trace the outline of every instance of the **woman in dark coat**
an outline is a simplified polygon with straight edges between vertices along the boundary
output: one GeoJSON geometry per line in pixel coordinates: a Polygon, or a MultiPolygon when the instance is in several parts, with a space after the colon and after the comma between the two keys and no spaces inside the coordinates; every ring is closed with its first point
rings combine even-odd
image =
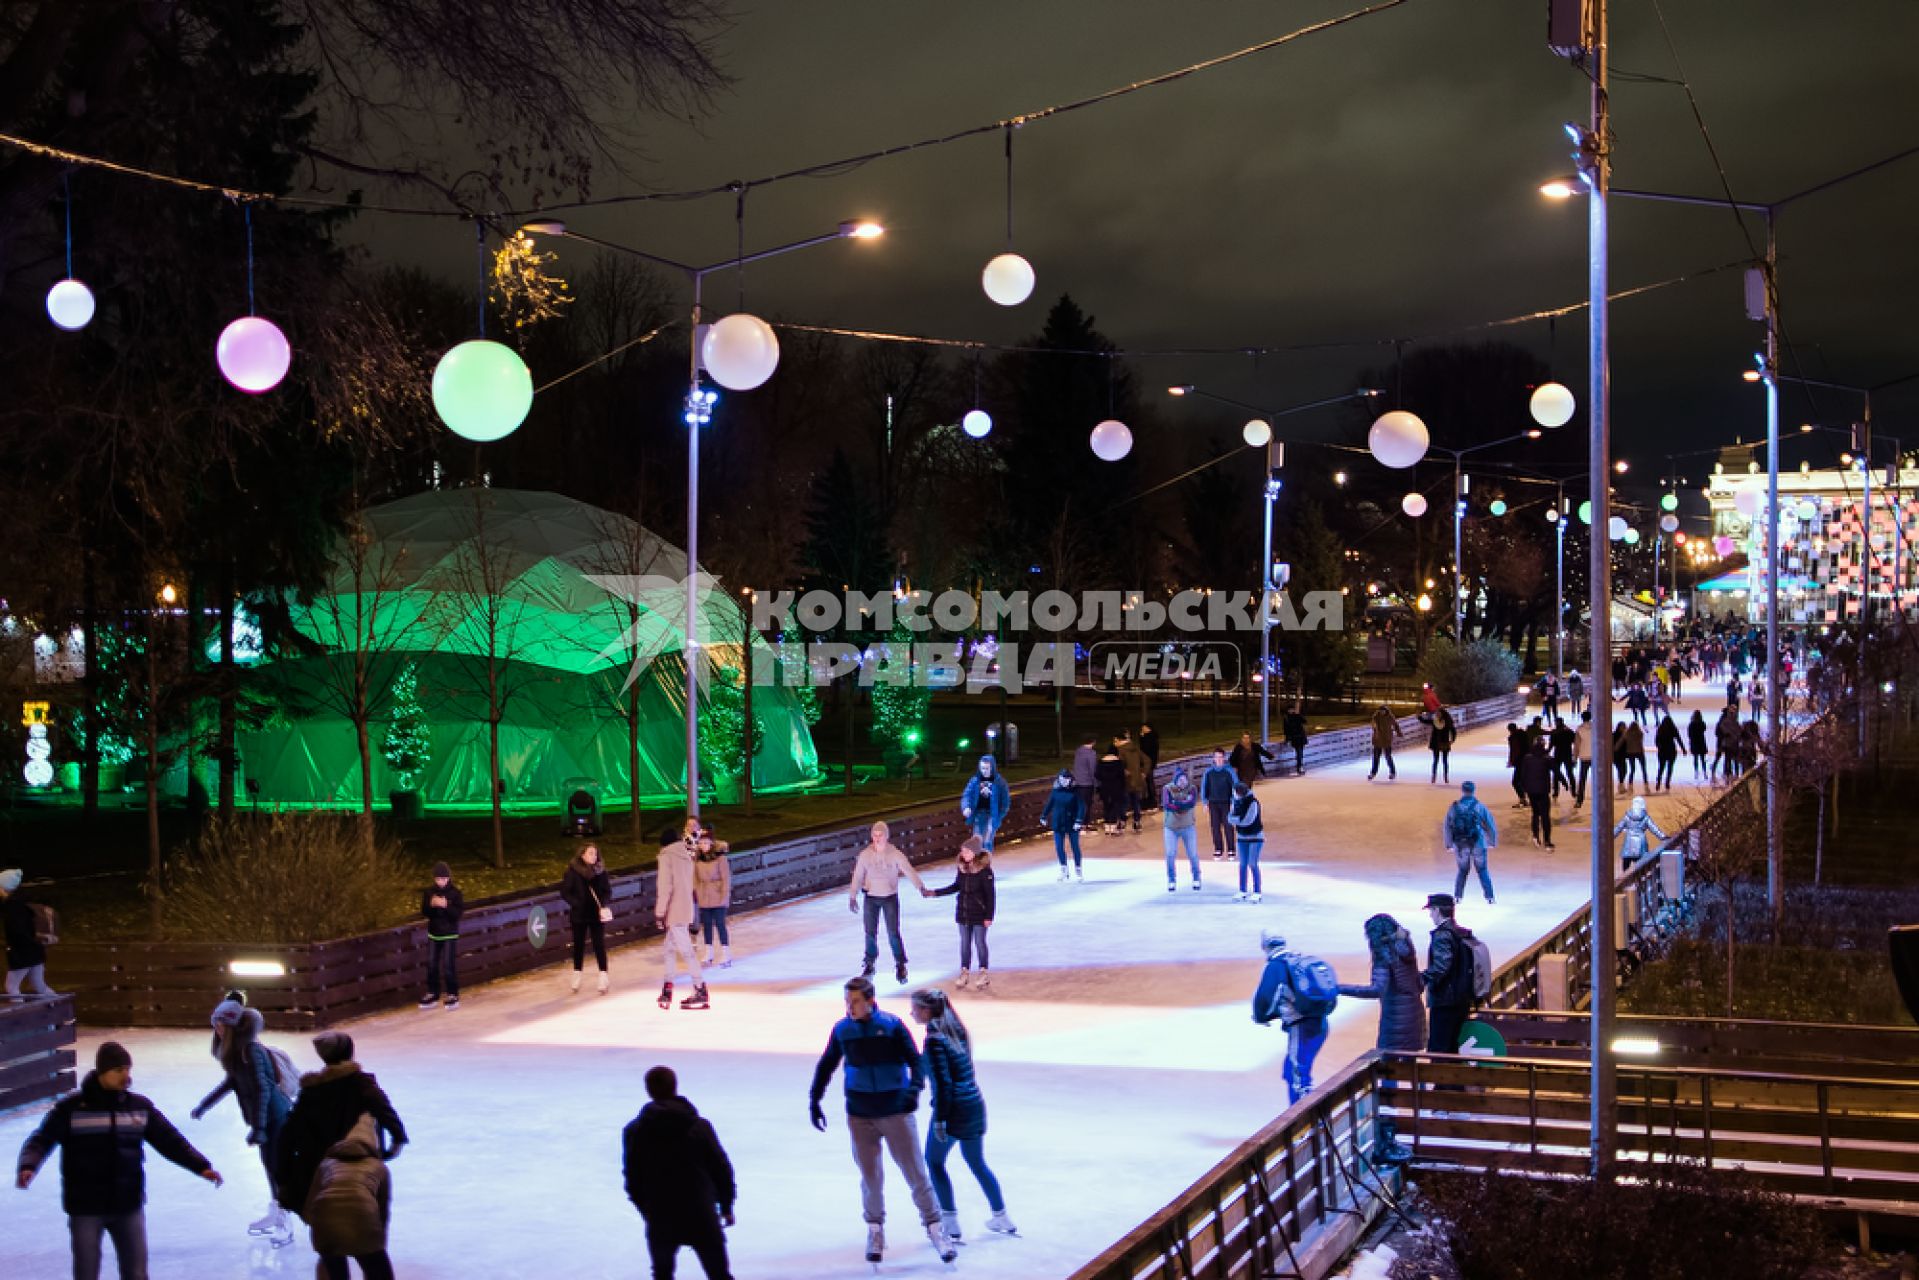
{"type": "Polygon", "coordinates": [[[1380,1000],[1381,1010],[1377,1047],[1382,1050],[1421,1051],[1427,1044],[1427,1025],[1422,983],[1415,945],[1407,931],[1389,914],[1377,914],[1366,920],[1364,927],[1372,959],[1371,980],[1368,985],[1341,984],[1338,989],[1342,996],[1380,1000]]]}
{"type": "Polygon", "coordinates": [[[1658,765],[1654,784],[1654,788],[1670,791],[1672,776],[1682,744],[1682,735],[1669,714],[1662,717],[1655,732],[1655,746],[1658,765]]]}
{"type": "Polygon", "coordinates": [[[277,1175],[279,1140],[293,1103],[280,1082],[280,1065],[259,1038],[264,1028],[263,1014],[230,998],[217,1005],[212,1016],[217,1057],[223,1072],[223,1080],[189,1113],[197,1121],[229,1093],[233,1094],[248,1127],[247,1144],[258,1149],[271,1199],[266,1215],[249,1225],[250,1235],[291,1236],[277,1175]]]}
{"type": "Polygon", "coordinates": [[[961,1237],[953,1186],[944,1166],[955,1144],[980,1184],[992,1213],[986,1224],[989,1230],[1013,1235],[1016,1229],[1006,1210],[1000,1186],[984,1159],[983,1141],[987,1126],[984,1101],[975,1079],[969,1034],[943,991],[930,989],[914,993],[911,1006],[914,1019],[925,1028],[924,1060],[931,1089],[931,1119],[925,1150],[928,1173],[942,1212],[943,1224],[948,1237],[957,1243],[961,1237]]]}
{"type": "Polygon", "coordinates": [[[1433,757],[1432,782],[1439,783],[1443,772],[1445,782],[1450,783],[1450,753],[1457,736],[1457,730],[1449,711],[1442,707],[1433,713],[1429,738],[1429,747],[1433,757]]]}
{"type": "Polygon", "coordinates": [[[1687,727],[1687,738],[1689,750],[1693,761],[1693,774],[1695,782],[1705,779],[1710,780],[1712,772],[1708,759],[1709,749],[1706,724],[1702,713],[1695,708],[1687,727]]]}
{"type": "Polygon", "coordinates": [[[987,933],[994,917],[996,896],[990,853],[984,849],[978,836],[971,836],[963,843],[959,851],[957,873],[952,884],[932,891],[931,896],[957,895],[955,918],[959,929],[961,969],[957,984],[961,988],[968,986],[973,950],[977,948],[980,965],[977,987],[984,989],[990,985],[987,933]]]}
{"type": "Polygon", "coordinates": [[[580,989],[586,939],[590,935],[599,973],[597,990],[604,996],[609,987],[602,910],[610,905],[611,885],[596,846],[589,844],[568,864],[559,892],[567,906],[572,935],[572,971],[569,990],[574,993],[580,989]]]}

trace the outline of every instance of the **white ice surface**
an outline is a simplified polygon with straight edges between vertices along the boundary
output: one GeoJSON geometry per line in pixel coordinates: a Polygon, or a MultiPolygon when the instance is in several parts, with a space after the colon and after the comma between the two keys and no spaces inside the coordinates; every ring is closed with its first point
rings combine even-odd
{"type": "MultiPolygon", "coordinates": [[[[1505,778],[1503,728],[1468,732],[1453,755],[1454,787],[1427,785],[1424,741],[1402,750],[1400,780],[1367,783],[1362,762],[1261,784],[1267,831],[1264,903],[1232,903],[1234,864],[1202,857],[1204,890],[1166,893],[1156,816],[1141,837],[1087,837],[1087,883],[1058,885],[1050,841],[1005,846],[996,859],[999,901],[990,992],[954,994],[974,1036],[991,1123],[986,1148],[1021,1236],[988,1237],[984,1199],[956,1152],[950,1162],[966,1237],[960,1273],[1023,1280],[1066,1277],[1172,1198],[1284,1108],[1283,1035],[1249,1021],[1261,929],[1276,929],[1353,981],[1367,977],[1361,921],[1376,910],[1395,914],[1425,947],[1424,894],[1452,887],[1453,862],[1439,845],[1439,819],[1462,777],[1475,777],[1503,832],[1491,862],[1499,905],[1486,909],[1471,884],[1461,915],[1503,961],[1586,899],[1586,820],[1560,824],[1555,854],[1533,849],[1505,778]]],[[[351,1024],[360,1060],[391,1094],[414,1140],[392,1169],[396,1193],[390,1248],[400,1275],[418,1280],[548,1274],[588,1279],[647,1275],[641,1222],[622,1195],[619,1133],[641,1104],[643,1070],[664,1061],[717,1130],[739,1173],[739,1224],[729,1239],[737,1276],[797,1279],[866,1275],[860,1205],[835,1079],[825,1135],[807,1125],[806,1086],[862,947],[858,923],[835,893],[735,919],[733,968],[711,973],[712,1010],[661,1012],[658,943],[616,951],[611,993],[569,995],[557,968],[468,990],[457,1012],[396,1012],[351,1024]]],[[[264,1180],[230,1101],[196,1124],[186,1113],[217,1077],[204,1031],[88,1030],[80,1043],[83,1066],[101,1039],[119,1038],[135,1056],[135,1087],[151,1096],[228,1177],[219,1191],[148,1153],[150,1272],[157,1279],[313,1274],[305,1236],[277,1253],[244,1234],[264,1202],[264,1180]]],[[[50,1280],[70,1274],[57,1170],[50,1166],[28,1193],[0,1192],[0,1278],[50,1280]]],[[[896,986],[882,936],[881,1006],[906,1017],[910,987],[951,984],[958,962],[950,899],[922,900],[908,888],[903,916],[914,982],[896,986]]],[[[896,1172],[888,1176],[888,1276],[942,1275],[896,1172]]],[[[1376,1005],[1344,1000],[1315,1073],[1322,1080],[1374,1042],[1376,1005]]],[[[0,1149],[15,1152],[45,1107],[0,1113],[0,1149]]],[[[268,1031],[305,1067],[318,1064],[305,1038],[268,1031]]],[[[923,873],[936,886],[951,880],[950,863],[923,873]]],[[[701,1274],[689,1252],[679,1274],[701,1274]]],[[[1662,824],[1674,806],[1653,800],[1662,824]]]]}

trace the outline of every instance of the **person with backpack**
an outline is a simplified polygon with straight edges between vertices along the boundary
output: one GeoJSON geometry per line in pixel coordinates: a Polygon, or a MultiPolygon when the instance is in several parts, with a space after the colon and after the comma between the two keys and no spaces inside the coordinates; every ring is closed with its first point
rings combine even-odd
{"type": "Polygon", "coordinates": [[[989,851],[993,848],[996,833],[1010,810],[1010,789],[998,771],[995,757],[990,753],[979,757],[976,774],[969,779],[961,798],[961,812],[973,833],[979,837],[984,848],[989,851]]]}
{"type": "Polygon", "coordinates": [[[464,908],[463,894],[453,882],[449,865],[442,860],[433,867],[432,884],[422,893],[421,908],[429,942],[429,958],[426,995],[419,1001],[422,1009],[432,1008],[440,1003],[443,980],[445,992],[444,1009],[451,1010],[458,1007],[457,949],[459,924],[464,908]]]}
{"type": "Polygon", "coordinates": [[[1338,995],[1380,1001],[1380,1016],[1377,1047],[1385,1051],[1419,1052],[1427,1046],[1427,1021],[1416,949],[1407,930],[1391,916],[1383,913],[1372,916],[1363,924],[1372,963],[1369,984],[1339,984],[1338,995]]]}
{"type": "Polygon", "coordinates": [[[9,1000],[19,1001],[23,993],[51,997],[58,994],[47,983],[45,977],[46,946],[57,936],[51,908],[31,903],[19,894],[24,874],[19,868],[0,871],[0,923],[4,924],[5,954],[5,991],[9,1000]]]}
{"type": "Polygon", "coordinates": [[[107,1040],[96,1049],[95,1068],[84,1077],[79,1088],[58,1100],[21,1147],[16,1170],[16,1188],[27,1191],[54,1147],[61,1149],[62,1206],[68,1216],[73,1276],[78,1280],[97,1280],[101,1270],[101,1237],[104,1232],[112,1241],[121,1278],[147,1277],[147,1241],[144,1214],[145,1190],[145,1148],[150,1145],[165,1158],[217,1187],[224,1185],[221,1175],[146,1096],[131,1092],[132,1058],[120,1044],[107,1040]]]}
{"type": "Polygon", "coordinates": [[[287,1054],[260,1041],[265,1022],[260,1012],[230,999],[220,1002],[211,1016],[224,1079],[189,1113],[197,1121],[228,1094],[232,1093],[248,1127],[247,1144],[258,1148],[270,1196],[267,1212],[248,1226],[248,1234],[273,1238],[276,1247],[290,1242],[292,1235],[277,1179],[278,1142],[297,1093],[299,1074],[287,1054]]]}
{"type": "Polygon", "coordinates": [[[1445,846],[1455,857],[1457,871],[1454,898],[1463,893],[1469,871],[1476,871],[1488,905],[1494,904],[1494,894],[1487,863],[1488,850],[1497,847],[1497,828],[1491,814],[1475,795],[1475,784],[1469,780],[1462,783],[1460,798],[1449,807],[1442,824],[1442,839],[1445,846]]]}
{"type": "Polygon", "coordinates": [[[1337,1004],[1338,978],[1324,960],[1287,951],[1285,938],[1266,932],[1260,941],[1266,961],[1253,1001],[1253,1020],[1262,1026],[1278,1020],[1288,1035],[1284,1072],[1290,1106],[1312,1090],[1312,1065],[1328,1034],[1328,1019],[1337,1004]]]}
{"type": "Polygon", "coordinates": [[[1042,825],[1053,832],[1056,856],[1059,866],[1059,882],[1066,884],[1076,872],[1082,884],[1080,829],[1081,817],[1080,801],[1072,770],[1060,770],[1039,817],[1042,825]],[[1067,850],[1069,841],[1072,849],[1072,866],[1069,872],[1067,850]]]}
{"type": "Polygon", "coordinates": [[[1429,747],[1433,759],[1430,783],[1439,784],[1443,770],[1445,782],[1450,783],[1450,753],[1457,736],[1457,729],[1449,711],[1440,706],[1432,715],[1429,737],[1429,747]]]}
{"type": "Polygon", "coordinates": [[[1192,875],[1192,890],[1200,890],[1200,867],[1197,855],[1196,810],[1200,793],[1192,784],[1184,766],[1175,766],[1173,776],[1159,798],[1163,813],[1163,835],[1168,892],[1175,891],[1178,848],[1184,844],[1192,875]]]}
{"type": "Polygon", "coordinates": [[[1396,764],[1393,758],[1393,745],[1401,735],[1397,719],[1386,704],[1382,703],[1373,714],[1371,724],[1372,763],[1367,777],[1370,782],[1376,776],[1382,757],[1389,771],[1389,780],[1396,780],[1396,764]]]}
{"type": "Polygon", "coordinates": [[[724,1229],[733,1225],[737,1189],[733,1168],[710,1123],[677,1090],[677,1075],[669,1068],[659,1064],[646,1071],[643,1082],[649,1100],[622,1132],[623,1176],[627,1196],[644,1220],[653,1273],[657,1278],[674,1276],[679,1249],[692,1248],[708,1280],[730,1280],[724,1229]]]}
{"type": "MultiPolygon", "coordinates": [[[[1455,897],[1437,892],[1428,896],[1425,906],[1434,927],[1429,942],[1427,966],[1420,976],[1426,992],[1429,1025],[1426,1051],[1449,1054],[1458,1052],[1460,1032],[1475,1001],[1478,982],[1474,944],[1483,952],[1485,947],[1455,922],[1455,897]]],[[[1489,958],[1486,977],[1490,978],[1489,958]]]]}
{"type": "Polygon", "coordinates": [[[1236,787],[1230,817],[1236,838],[1239,881],[1234,901],[1249,901],[1255,904],[1261,902],[1262,886],[1259,862],[1263,847],[1263,825],[1261,807],[1250,785],[1240,782],[1236,787]],[[1249,872],[1252,889],[1248,895],[1249,872]]]}
{"type": "Polygon", "coordinates": [[[961,970],[956,985],[962,989],[968,986],[973,952],[977,949],[980,965],[977,987],[984,991],[990,984],[990,960],[987,934],[995,916],[996,895],[990,855],[975,834],[962,843],[958,853],[958,864],[953,884],[931,891],[931,897],[956,896],[955,919],[959,930],[961,970]]]}
{"type": "Polygon", "coordinates": [[[1230,819],[1230,810],[1237,783],[1236,775],[1227,762],[1225,749],[1215,749],[1212,754],[1212,764],[1202,776],[1199,789],[1207,811],[1214,860],[1223,860],[1232,842],[1230,819]]]}
{"type": "Polygon", "coordinates": [[[588,844],[569,862],[561,882],[560,895],[567,907],[572,939],[572,965],[569,993],[577,993],[581,985],[586,940],[590,935],[598,970],[598,993],[605,996],[610,986],[605,945],[605,924],[611,920],[610,900],[612,892],[610,882],[596,845],[588,844]]]}
{"type": "MultiPolygon", "coordinates": [[[[331,1029],[314,1037],[312,1043],[323,1065],[319,1071],[300,1076],[300,1091],[280,1134],[274,1177],[295,1213],[315,1226],[311,1202],[317,1188],[316,1178],[337,1145],[350,1137],[364,1116],[372,1122],[369,1154],[351,1157],[391,1162],[410,1139],[391,1101],[375,1077],[354,1060],[354,1041],[346,1032],[331,1029]]],[[[353,1249],[337,1250],[339,1257],[361,1257],[353,1249]]],[[[345,1188],[338,1188],[335,1196],[345,1197],[345,1188]]],[[[383,1252],[384,1244],[365,1253],[383,1252]]]]}

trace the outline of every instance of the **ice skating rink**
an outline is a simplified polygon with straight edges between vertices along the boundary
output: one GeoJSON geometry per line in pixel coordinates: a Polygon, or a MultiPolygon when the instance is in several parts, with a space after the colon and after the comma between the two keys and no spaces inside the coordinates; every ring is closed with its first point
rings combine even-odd
{"type": "MultiPolygon", "coordinates": [[[[1465,733],[1452,757],[1453,787],[1428,785],[1424,739],[1401,752],[1399,781],[1366,781],[1364,761],[1260,784],[1267,834],[1262,905],[1233,903],[1235,865],[1202,855],[1203,890],[1166,893],[1157,814],[1140,836],[1086,838],[1087,882],[1058,884],[1050,839],[1004,846],[998,856],[991,991],[952,993],[973,1034],[990,1121],[986,1149],[1021,1235],[987,1236],[985,1200],[955,1151],[950,1164],[965,1234],[959,1273],[1022,1280],[1065,1277],[1165,1203],[1284,1108],[1283,1034],[1249,1020],[1262,929],[1275,929],[1355,982],[1369,975],[1360,923],[1374,911],[1394,914],[1425,948],[1424,895],[1452,888],[1453,862],[1439,842],[1440,815],[1468,777],[1501,824],[1491,862],[1498,904],[1488,909],[1471,883],[1460,916],[1503,962],[1587,898],[1586,819],[1559,824],[1554,854],[1533,848],[1506,779],[1503,727],[1465,733]]],[[[656,1062],[676,1068],[683,1092],[713,1122],[737,1169],[739,1224],[729,1235],[736,1275],[794,1280],[868,1275],[858,1191],[835,1078],[823,1135],[807,1124],[807,1084],[862,948],[859,923],[838,892],[736,919],[733,968],[711,973],[711,1010],[661,1012],[658,943],[616,951],[609,994],[567,993],[559,969],[469,990],[459,1011],[399,1012],[350,1024],[361,1062],[388,1089],[414,1140],[395,1164],[391,1250],[399,1275],[419,1280],[561,1274],[580,1280],[648,1274],[641,1222],[622,1194],[619,1131],[644,1102],[641,1074],[656,1062]]],[[[84,1067],[101,1039],[118,1038],[133,1051],[135,1080],[227,1176],[219,1191],[148,1153],[150,1273],[161,1280],[314,1274],[304,1230],[277,1252],[244,1233],[265,1202],[263,1177],[231,1101],[196,1123],[186,1113],[217,1078],[205,1031],[86,1031],[80,1046],[84,1067]]],[[[51,1280],[71,1274],[56,1170],[50,1164],[30,1191],[0,1198],[0,1274],[11,1280],[51,1280]]],[[[880,1006],[908,1018],[907,992],[922,985],[950,986],[958,961],[951,899],[920,899],[907,884],[902,907],[912,983],[894,984],[882,932],[880,1006]]],[[[943,1275],[896,1173],[889,1174],[886,1276],[943,1275]]],[[[1374,1042],[1377,1005],[1343,1000],[1315,1074],[1323,1080],[1374,1042]]],[[[45,1107],[0,1114],[0,1146],[16,1152],[45,1107]]],[[[1697,800],[1690,786],[1650,802],[1661,825],[1697,800]]],[[[267,1038],[314,1068],[310,1043],[269,1029],[267,1038]]],[[[922,870],[930,885],[950,882],[951,862],[922,870]]],[[[701,1274],[690,1252],[681,1254],[681,1276],[701,1274]]]]}

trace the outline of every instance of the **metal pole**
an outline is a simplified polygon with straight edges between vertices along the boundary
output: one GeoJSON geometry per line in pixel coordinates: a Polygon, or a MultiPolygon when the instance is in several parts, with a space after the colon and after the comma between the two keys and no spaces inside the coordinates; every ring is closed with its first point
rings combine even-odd
{"type": "MultiPolygon", "coordinates": [[[[698,743],[698,676],[699,668],[697,558],[699,484],[699,428],[696,422],[688,422],[687,532],[686,537],[686,616],[684,628],[686,793],[688,815],[697,817],[700,813],[698,743]]],[[[689,398],[699,390],[699,358],[698,343],[703,275],[696,271],[692,275],[694,296],[689,339],[689,398]]]]}
{"type": "Polygon", "coordinates": [[[1862,505],[1862,621],[1869,627],[1872,621],[1874,609],[1872,591],[1873,552],[1871,538],[1873,518],[1872,507],[1872,429],[1870,396],[1869,392],[1865,394],[1865,403],[1860,454],[1863,464],[1862,505]]]}
{"type": "Polygon", "coordinates": [[[1273,461],[1274,443],[1270,439],[1266,447],[1263,492],[1263,552],[1257,580],[1260,584],[1261,649],[1260,654],[1260,745],[1270,742],[1269,725],[1271,672],[1270,667],[1270,632],[1272,621],[1273,514],[1276,489],[1273,461]]]}
{"type": "Polygon", "coordinates": [[[1556,531],[1556,597],[1554,642],[1556,675],[1563,685],[1565,680],[1564,646],[1565,628],[1564,573],[1564,537],[1568,515],[1564,498],[1564,487],[1562,483],[1558,488],[1556,531]]]}
{"type": "Polygon", "coordinates": [[[1590,1147],[1592,1176],[1603,1181],[1611,1176],[1615,1148],[1616,1080],[1611,1052],[1616,1010],[1614,930],[1613,813],[1610,628],[1611,601],[1610,540],[1610,392],[1608,322],[1608,198],[1610,179],[1607,0],[1594,0],[1587,49],[1591,79],[1591,132],[1583,142],[1589,184],[1589,334],[1590,500],[1591,505],[1590,566],[1592,751],[1590,968],[1591,972],[1591,1032],[1590,1147]]]}
{"type": "Polygon", "coordinates": [[[1455,645],[1464,647],[1463,619],[1465,608],[1462,548],[1462,529],[1465,504],[1465,478],[1461,469],[1462,453],[1455,452],[1455,459],[1453,592],[1455,609],[1455,645]]]}
{"type": "Polygon", "coordinates": [[[1653,580],[1654,612],[1654,639],[1656,647],[1662,638],[1660,583],[1664,534],[1655,528],[1655,570],[1653,580]]]}
{"type": "Polygon", "coordinates": [[[1768,471],[1766,654],[1767,685],[1765,734],[1769,744],[1766,767],[1768,900],[1771,916],[1776,923],[1783,914],[1784,850],[1784,793],[1782,785],[1782,752],[1786,737],[1781,715],[1779,577],[1781,556],[1779,501],[1780,439],[1778,391],[1778,323],[1776,299],[1776,242],[1772,210],[1766,210],[1767,237],[1765,278],[1766,326],[1766,384],[1768,471]]]}

